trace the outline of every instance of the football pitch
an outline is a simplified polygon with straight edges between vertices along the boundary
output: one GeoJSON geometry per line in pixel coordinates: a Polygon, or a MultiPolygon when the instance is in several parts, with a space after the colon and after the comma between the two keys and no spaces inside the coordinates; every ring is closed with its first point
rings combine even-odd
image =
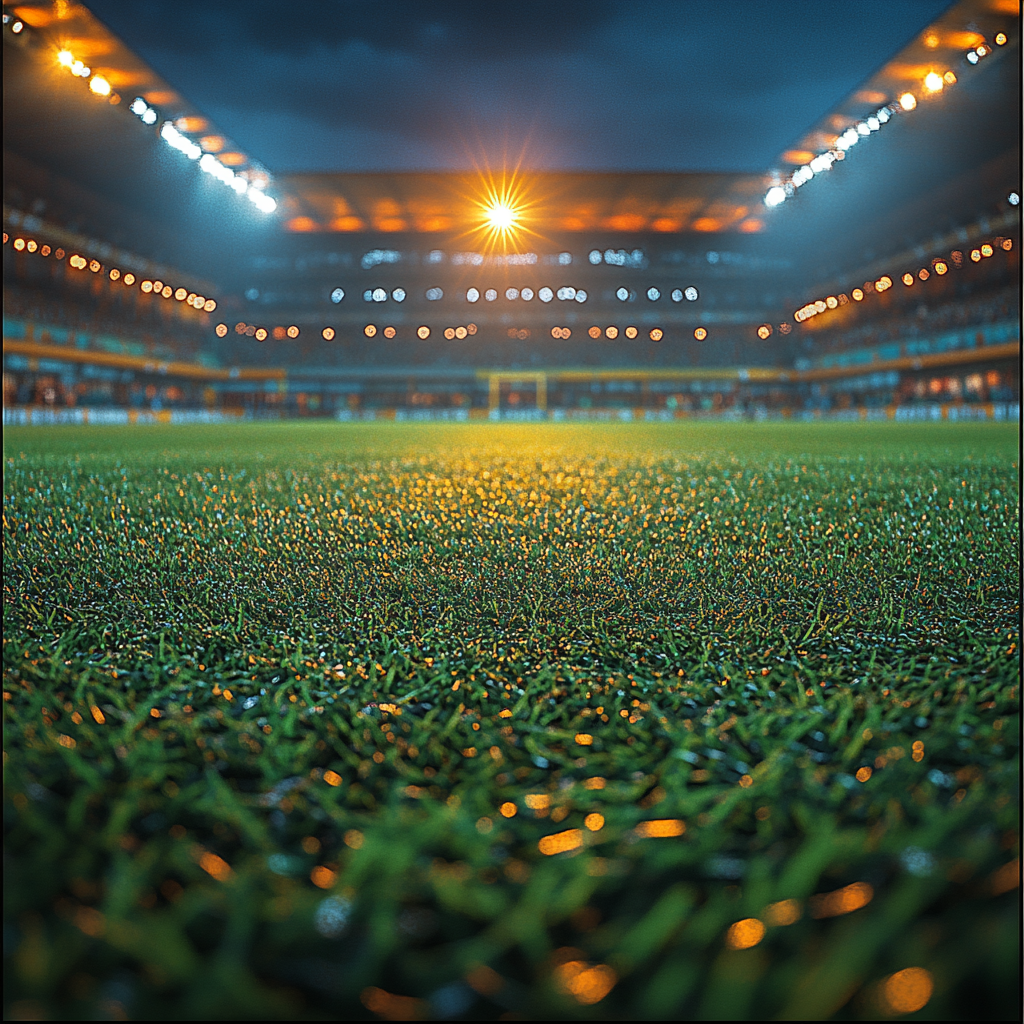
{"type": "Polygon", "coordinates": [[[35,428],[6,430],[4,453],[5,998],[7,1019],[850,1019],[1007,1020],[1019,1012],[1019,454],[1016,424],[244,424],[223,427],[35,428]]]}

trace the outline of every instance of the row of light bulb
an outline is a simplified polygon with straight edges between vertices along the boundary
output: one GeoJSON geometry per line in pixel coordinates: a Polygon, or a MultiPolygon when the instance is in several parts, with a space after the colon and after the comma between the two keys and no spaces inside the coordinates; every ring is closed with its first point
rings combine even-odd
{"type": "MultiPolygon", "coordinates": [[[[211,153],[204,154],[200,146],[183,134],[170,121],[164,121],[159,133],[166,143],[192,160],[198,161],[200,169],[234,190],[237,194],[246,196],[258,209],[267,214],[272,213],[277,207],[277,202],[254,183],[249,183],[243,175],[233,172],[222,164],[211,153]]],[[[154,112],[140,96],[131,104],[130,109],[146,123],[153,123],[156,119],[154,112]]]]}
{"type": "MultiPolygon", "coordinates": [[[[850,295],[842,294],[830,296],[807,303],[794,313],[794,319],[800,323],[812,317],[848,304],[851,300],[859,302],[872,292],[883,293],[895,285],[893,278],[887,274],[872,282],[865,282],[864,286],[852,289],[850,295]]],[[[907,271],[899,278],[906,287],[912,287],[917,281],[925,282],[934,274],[941,277],[948,273],[951,264],[957,267],[962,265],[965,255],[957,249],[950,254],[950,259],[940,258],[933,259],[930,267],[921,268],[916,274],[907,271]]],[[[994,243],[985,242],[970,251],[969,258],[971,262],[977,263],[994,255],[997,249],[1009,252],[1014,246],[1011,238],[996,238],[994,243]]]]}
{"type": "MultiPolygon", "coordinates": [[[[561,301],[586,302],[589,296],[586,290],[567,286],[554,290],[545,286],[536,291],[529,287],[520,288],[510,287],[504,290],[504,299],[511,301],[532,301],[535,297],[546,304],[556,298],[561,301]]],[[[465,298],[469,303],[476,303],[482,298],[489,302],[497,301],[500,292],[493,287],[482,292],[475,287],[467,290],[465,298]]],[[[699,297],[699,292],[693,285],[683,289],[676,288],[669,294],[673,302],[696,301],[699,297]]],[[[390,295],[386,289],[379,287],[363,291],[363,299],[367,302],[386,302],[390,295]]],[[[625,287],[620,287],[616,292],[616,298],[623,302],[636,300],[636,293],[625,287]]],[[[444,294],[441,288],[434,287],[426,290],[425,297],[432,302],[442,299],[444,294]]],[[[407,291],[401,287],[391,290],[390,297],[393,301],[401,303],[407,298],[407,291]]],[[[652,286],[645,291],[648,301],[657,301],[663,296],[661,290],[652,286]]],[[[339,287],[332,291],[330,296],[332,303],[339,304],[345,297],[345,290],[339,287]]]]}
{"type": "MultiPolygon", "coordinates": [[[[273,213],[277,206],[276,201],[261,190],[256,183],[249,183],[246,178],[233,172],[222,164],[211,154],[204,154],[200,147],[181,133],[167,120],[161,127],[160,134],[166,143],[193,160],[198,160],[201,170],[230,187],[238,194],[247,196],[252,203],[265,214],[273,213]]],[[[62,50],[58,55],[58,63],[67,68],[75,76],[90,80],[90,90],[99,95],[111,96],[111,100],[119,102],[119,98],[111,95],[111,84],[100,75],[93,75],[91,69],[75,58],[70,50],[62,50]]],[[[141,97],[136,97],[128,108],[147,126],[152,126],[159,120],[159,114],[141,97]]]]}
{"type": "MultiPolygon", "coordinates": [[[[159,280],[154,281],[146,279],[140,282],[140,290],[147,294],[153,293],[168,299],[173,298],[179,301],[187,301],[187,304],[198,310],[213,312],[217,307],[216,301],[181,287],[175,288],[159,280]]],[[[52,249],[48,244],[40,244],[34,239],[26,239],[19,237],[13,240],[12,245],[17,252],[24,251],[46,257],[52,254],[57,261],[65,259],[66,253],[63,248],[52,249]]],[[[68,264],[75,270],[89,270],[93,273],[99,273],[103,268],[101,262],[95,259],[89,260],[74,252],[68,258],[68,264]]],[[[133,272],[123,272],[115,266],[108,271],[108,276],[111,282],[120,282],[125,286],[132,287],[138,279],[133,272]]],[[[9,241],[9,235],[4,231],[3,238],[4,245],[9,241]]]]}
{"type": "MultiPolygon", "coordinates": [[[[912,111],[917,107],[917,97],[911,92],[906,92],[896,101],[882,107],[873,114],[845,131],[839,136],[833,148],[816,156],[808,163],[795,170],[788,181],[771,187],[766,193],[763,202],[769,208],[779,206],[797,190],[815,176],[831,169],[835,163],[844,159],[847,152],[862,139],[880,130],[881,126],[889,122],[893,114],[912,111]]],[[[941,74],[931,70],[924,78],[922,83],[925,93],[936,94],[957,82],[957,76],[951,70],[941,74]]],[[[967,51],[966,58],[969,63],[976,64],[993,50],[988,44],[983,43],[967,51]]],[[[994,40],[995,44],[1001,46],[1008,42],[1005,33],[998,33],[994,40]]]]}
{"type": "MultiPolygon", "coordinates": [[[[240,321],[234,329],[237,334],[253,338],[261,343],[271,336],[278,340],[299,338],[300,331],[297,326],[277,327],[270,330],[240,321]]],[[[633,340],[639,337],[640,329],[632,325],[622,328],[612,325],[602,328],[596,325],[589,328],[587,332],[589,337],[596,340],[603,336],[611,341],[617,339],[621,333],[626,339],[633,340]]],[[[442,333],[446,340],[463,340],[478,333],[477,324],[471,324],[445,328],[442,333]]],[[[375,338],[379,332],[386,339],[394,339],[398,331],[392,325],[381,328],[374,324],[366,324],[363,329],[364,337],[375,338]]],[[[551,328],[551,336],[556,339],[567,340],[572,336],[570,327],[556,326],[551,328]]],[[[421,325],[415,329],[416,338],[427,341],[433,332],[429,326],[421,325]]],[[[647,330],[650,341],[659,342],[664,339],[664,329],[657,327],[647,330]]],[[[325,326],[320,333],[325,341],[333,341],[338,334],[333,326],[325,326]]],[[[703,341],[709,336],[705,327],[697,327],[692,334],[696,340],[703,341]]],[[[228,324],[221,323],[216,326],[215,333],[221,339],[229,334],[228,324]]]]}

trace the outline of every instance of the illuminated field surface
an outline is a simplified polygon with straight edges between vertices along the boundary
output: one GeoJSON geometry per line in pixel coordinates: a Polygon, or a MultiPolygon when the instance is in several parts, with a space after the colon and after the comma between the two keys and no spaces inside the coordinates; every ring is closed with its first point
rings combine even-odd
{"type": "Polygon", "coordinates": [[[923,1019],[1013,1019],[1018,1011],[1018,455],[1015,425],[290,426],[8,430],[5,444],[4,645],[8,1000],[48,1018],[250,1018],[869,1019],[918,1012],[923,1019]]]}

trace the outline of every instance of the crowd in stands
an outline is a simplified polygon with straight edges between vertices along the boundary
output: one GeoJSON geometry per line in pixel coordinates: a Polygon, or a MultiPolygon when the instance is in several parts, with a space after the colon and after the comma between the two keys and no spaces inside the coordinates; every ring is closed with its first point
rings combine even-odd
{"type": "Polygon", "coordinates": [[[165,360],[197,361],[209,348],[210,326],[198,320],[204,313],[185,319],[156,306],[150,309],[141,308],[141,304],[115,304],[95,301],[89,293],[53,293],[39,288],[4,287],[4,338],[31,340],[44,345],[66,345],[82,349],[152,357],[165,360]]]}
{"type": "Polygon", "coordinates": [[[846,329],[815,336],[813,340],[813,353],[823,354],[879,345],[889,342],[916,338],[957,328],[999,323],[1019,317],[1019,289],[1007,287],[995,293],[946,302],[938,306],[919,305],[913,311],[901,311],[895,316],[878,316],[865,323],[846,329]]]}

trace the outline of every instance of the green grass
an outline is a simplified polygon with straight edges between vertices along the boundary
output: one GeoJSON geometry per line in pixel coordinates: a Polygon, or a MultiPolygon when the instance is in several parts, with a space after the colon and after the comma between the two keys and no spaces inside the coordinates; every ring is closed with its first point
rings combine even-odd
{"type": "Polygon", "coordinates": [[[5,439],[4,598],[6,997],[8,1019],[333,1019],[439,1017],[534,1019],[875,1019],[895,1014],[885,979],[910,967],[928,971],[933,988],[923,1019],[1014,1019],[1019,1008],[1017,892],[1011,863],[1018,854],[1018,452],[1015,426],[782,425],[440,426],[285,424],[269,426],[7,430],[5,439]],[[768,927],[752,949],[728,949],[731,925],[755,917],[768,927]],[[541,840],[559,833],[569,850],[546,856],[541,840]]]}

